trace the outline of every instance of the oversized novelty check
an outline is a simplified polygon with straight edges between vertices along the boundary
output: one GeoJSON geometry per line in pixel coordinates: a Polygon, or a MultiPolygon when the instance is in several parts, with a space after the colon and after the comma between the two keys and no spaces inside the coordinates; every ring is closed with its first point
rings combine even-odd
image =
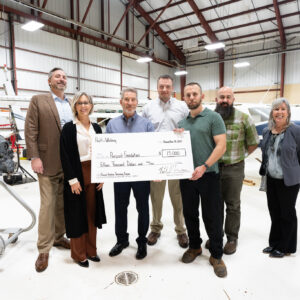
{"type": "Polygon", "coordinates": [[[191,178],[194,168],[191,147],[190,134],[188,130],[180,133],[168,132],[153,132],[133,133],[111,134],[97,134],[92,142],[92,182],[96,183],[101,182],[143,181],[148,180],[180,179],[187,178],[191,178]]]}

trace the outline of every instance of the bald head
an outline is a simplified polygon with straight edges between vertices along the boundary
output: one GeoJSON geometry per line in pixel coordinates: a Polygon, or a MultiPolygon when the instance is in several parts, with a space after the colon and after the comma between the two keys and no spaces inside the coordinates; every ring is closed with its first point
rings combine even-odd
{"type": "Polygon", "coordinates": [[[216,100],[217,104],[232,105],[234,101],[235,100],[234,95],[232,88],[228,87],[221,87],[218,91],[216,100]]]}
{"type": "Polygon", "coordinates": [[[229,87],[222,87],[218,90],[217,94],[216,103],[216,107],[215,111],[219,113],[222,117],[224,120],[229,118],[233,113],[234,112],[233,103],[235,99],[234,96],[233,90],[229,87]]]}

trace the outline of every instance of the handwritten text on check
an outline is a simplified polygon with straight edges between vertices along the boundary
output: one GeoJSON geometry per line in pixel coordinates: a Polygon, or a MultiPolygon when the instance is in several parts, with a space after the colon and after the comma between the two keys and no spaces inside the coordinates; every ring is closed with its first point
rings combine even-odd
{"type": "Polygon", "coordinates": [[[111,182],[134,181],[156,180],[175,179],[191,178],[194,170],[191,147],[190,134],[188,130],[180,134],[171,132],[124,133],[120,134],[100,134],[96,135],[92,142],[92,182],[111,182]]]}

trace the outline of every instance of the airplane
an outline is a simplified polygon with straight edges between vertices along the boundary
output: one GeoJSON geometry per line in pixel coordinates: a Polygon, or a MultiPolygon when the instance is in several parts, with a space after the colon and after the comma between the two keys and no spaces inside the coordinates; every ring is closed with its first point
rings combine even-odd
{"type": "MultiPolygon", "coordinates": [[[[31,96],[0,95],[0,135],[2,135],[6,138],[13,134],[13,128],[2,126],[5,124],[11,124],[11,113],[13,114],[21,139],[24,140],[24,122],[26,117],[26,113],[31,97],[31,96]]],[[[108,120],[122,114],[122,109],[119,102],[119,99],[94,99],[94,111],[91,115],[91,119],[93,122],[97,122],[104,127],[108,120]]],[[[261,138],[263,128],[267,127],[271,105],[269,104],[245,103],[235,103],[235,108],[251,116],[255,124],[258,134],[261,138]]],[[[291,121],[296,124],[300,125],[300,105],[291,105],[291,121]]],[[[138,102],[137,111],[139,114],[142,110],[143,106],[151,100],[143,99],[138,102]]],[[[215,110],[215,102],[208,102],[202,104],[212,110],[215,110]]]]}

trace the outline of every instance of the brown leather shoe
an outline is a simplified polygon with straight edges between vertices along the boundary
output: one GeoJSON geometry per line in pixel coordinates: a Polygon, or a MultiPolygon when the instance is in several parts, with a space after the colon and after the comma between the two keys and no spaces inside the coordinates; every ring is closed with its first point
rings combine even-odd
{"type": "Polygon", "coordinates": [[[48,266],[48,262],[49,254],[47,253],[40,253],[37,259],[35,264],[35,268],[37,272],[41,272],[45,270],[48,266]]]}
{"type": "Polygon", "coordinates": [[[159,233],[153,232],[151,231],[147,238],[148,239],[147,244],[150,245],[154,245],[158,242],[157,241],[161,234],[159,233]]]}
{"type": "Polygon", "coordinates": [[[185,248],[187,248],[189,244],[189,241],[187,236],[185,232],[184,234],[178,234],[177,236],[178,242],[180,246],[180,247],[185,248]]]}
{"type": "Polygon", "coordinates": [[[227,275],[227,270],[224,261],[221,259],[217,259],[211,256],[210,255],[209,261],[212,266],[213,266],[215,274],[219,277],[226,277],[227,275]]]}
{"type": "Polygon", "coordinates": [[[198,249],[192,249],[190,248],[186,251],[185,252],[182,257],[182,262],[185,263],[190,263],[194,261],[196,257],[202,254],[202,249],[201,247],[198,249]]]}
{"type": "Polygon", "coordinates": [[[228,241],[230,240],[228,240],[225,245],[223,250],[224,252],[224,254],[230,255],[236,252],[237,244],[237,240],[228,241]]]}
{"type": "Polygon", "coordinates": [[[54,242],[53,246],[56,247],[61,247],[66,249],[70,249],[70,241],[67,239],[63,237],[60,241],[54,242]]]}

